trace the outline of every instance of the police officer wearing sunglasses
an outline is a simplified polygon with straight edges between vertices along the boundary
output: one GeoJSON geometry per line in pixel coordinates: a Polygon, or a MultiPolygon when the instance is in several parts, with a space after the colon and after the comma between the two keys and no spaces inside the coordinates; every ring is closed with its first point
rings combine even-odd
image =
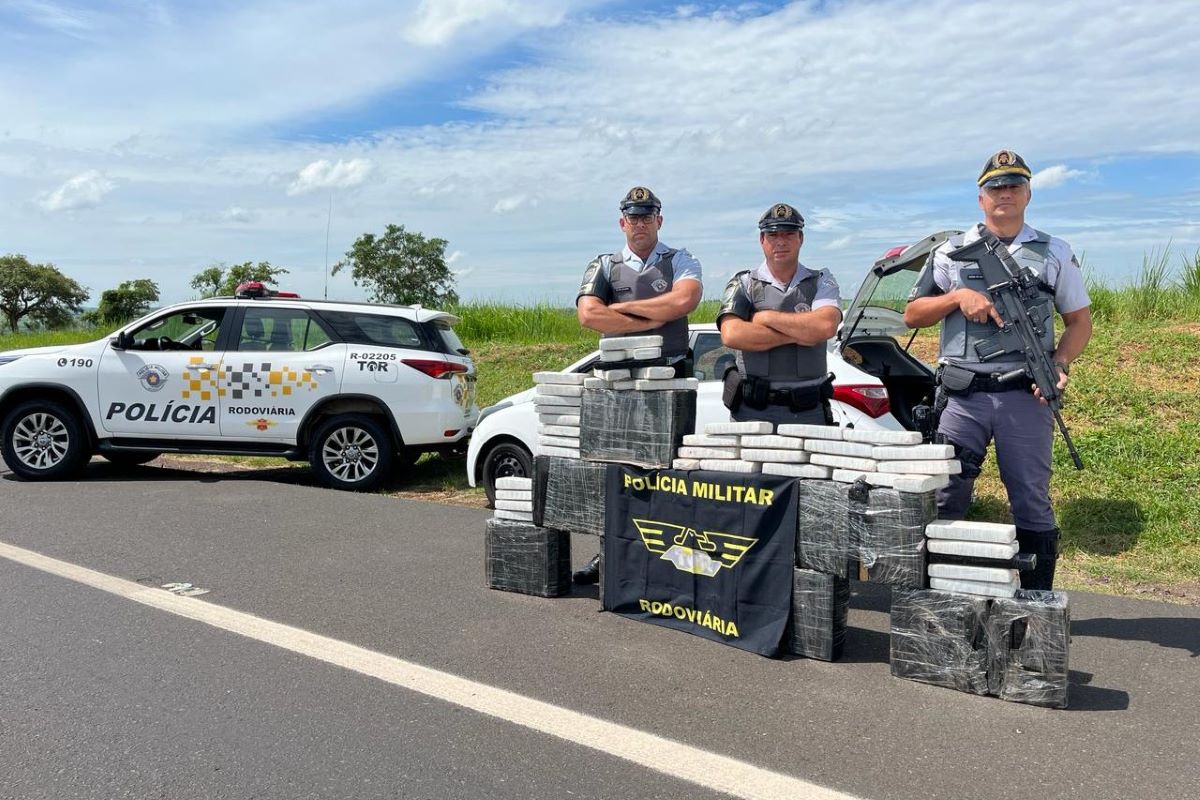
{"type": "Polygon", "coordinates": [[[660,200],[649,188],[638,185],[629,191],[619,205],[621,213],[619,224],[627,242],[620,252],[598,256],[587,266],[577,298],[577,314],[580,324],[605,336],[662,335],[663,355],[669,364],[675,365],[678,377],[691,377],[687,359],[689,340],[687,315],[698,306],[703,290],[700,263],[685,249],[671,248],[659,240],[658,234],[663,222],[660,200]]]}
{"type": "Polygon", "coordinates": [[[984,222],[948,240],[932,252],[913,289],[903,318],[911,329],[941,323],[939,354],[941,391],[945,403],[938,429],[939,440],[952,444],[963,468],[938,495],[939,517],[961,520],[970,504],[973,487],[990,444],[994,444],[1000,477],[1006,488],[1022,553],[1037,553],[1037,570],[1020,573],[1023,589],[1052,589],[1060,534],[1049,497],[1054,422],[1051,412],[1029,380],[998,380],[1024,366],[1021,354],[1009,354],[983,362],[975,346],[988,340],[1003,322],[990,300],[986,283],[975,264],[951,260],[949,252],[980,239],[985,229],[998,237],[1018,263],[1029,268],[1039,279],[1038,297],[1030,299],[1028,309],[1039,317],[1043,348],[1057,366],[1060,391],[1067,386],[1070,365],[1084,349],[1092,333],[1090,302],[1079,265],[1068,243],[1025,224],[1025,210],[1031,198],[1031,170],[1017,153],[1003,149],[988,159],[977,180],[984,222]],[[1065,331],[1055,343],[1054,309],[1061,315],[1065,331]]]}

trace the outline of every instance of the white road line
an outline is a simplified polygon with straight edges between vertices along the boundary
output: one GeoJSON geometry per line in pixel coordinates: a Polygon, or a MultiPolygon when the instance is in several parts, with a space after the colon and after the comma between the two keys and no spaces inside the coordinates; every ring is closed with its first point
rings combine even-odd
{"type": "Polygon", "coordinates": [[[856,800],[853,796],[711,752],[396,658],[300,629],[199,600],[179,596],[0,542],[0,557],[130,600],[372,677],[403,688],[605,753],[696,785],[746,800],[856,800]]]}

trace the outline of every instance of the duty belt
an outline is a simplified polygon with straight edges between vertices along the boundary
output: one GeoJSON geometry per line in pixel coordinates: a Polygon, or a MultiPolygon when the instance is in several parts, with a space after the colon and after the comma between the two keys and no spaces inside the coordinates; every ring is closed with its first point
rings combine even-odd
{"type": "Polygon", "coordinates": [[[824,383],[803,387],[780,389],[770,389],[770,384],[768,380],[751,376],[745,379],[743,402],[751,408],[762,409],[769,405],[787,406],[792,411],[806,411],[833,397],[832,375],[824,383]]]}
{"type": "Polygon", "coordinates": [[[948,370],[958,370],[960,377],[965,370],[955,367],[943,367],[939,370],[938,381],[949,394],[956,395],[968,395],[974,392],[999,393],[1013,391],[1032,391],[1033,381],[1025,374],[1003,381],[999,380],[1004,373],[975,373],[970,378],[969,383],[962,385],[961,377],[957,380],[949,380],[944,373],[948,370]]]}

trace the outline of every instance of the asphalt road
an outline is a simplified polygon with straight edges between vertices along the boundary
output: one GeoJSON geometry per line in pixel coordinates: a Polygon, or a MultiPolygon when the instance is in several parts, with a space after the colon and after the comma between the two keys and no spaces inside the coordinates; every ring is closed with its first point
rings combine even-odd
{"type": "MultiPolygon", "coordinates": [[[[598,612],[594,586],[554,600],[488,591],[483,585],[484,511],[330,491],[256,478],[254,473],[211,475],[149,467],[123,473],[96,461],[83,482],[25,485],[0,472],[0,542],[149,587],[183,581],[209,591],[185,602],[227,608],[298,628],[863,798],[1194,798],[1200,795],[1200,609],[1078,593],[1072,594],[1071,709],[1060,711],[1022,706],[894,679],[887,666],[887,589],[855,583],[845,658],[832,664],[802,659],[770,660],[680,633],[598,612]]],[[[624,759],[195,620],[166,612],[0,557],[0,798],[308,798],[436,798],[715,797],[721,794],[624,759]]],[[[577,536],[572,545],[579,564],[595,552],[596,540],[577,536]]]]}

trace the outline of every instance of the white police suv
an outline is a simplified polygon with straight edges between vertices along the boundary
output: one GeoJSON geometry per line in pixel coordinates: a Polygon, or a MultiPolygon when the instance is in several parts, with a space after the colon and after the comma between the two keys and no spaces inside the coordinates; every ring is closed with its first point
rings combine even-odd
{"type": "Polygon", "coordinates": [[[73,476],[96,453],[117,464],[142,464],[165,452],[273,456],[310,461],[316,478],[326,486],[351,490],[371,490],[424,452],[461,448],[477,421],[474,365],[452,327],[459,319],[447,313],[415,307],[310,300],[247,283],[234,296],[182,303],[152,312],[104,339],[90,343],[0,352],[0,446],[5,464],[22,480],[50,480],[73,476]]]}

